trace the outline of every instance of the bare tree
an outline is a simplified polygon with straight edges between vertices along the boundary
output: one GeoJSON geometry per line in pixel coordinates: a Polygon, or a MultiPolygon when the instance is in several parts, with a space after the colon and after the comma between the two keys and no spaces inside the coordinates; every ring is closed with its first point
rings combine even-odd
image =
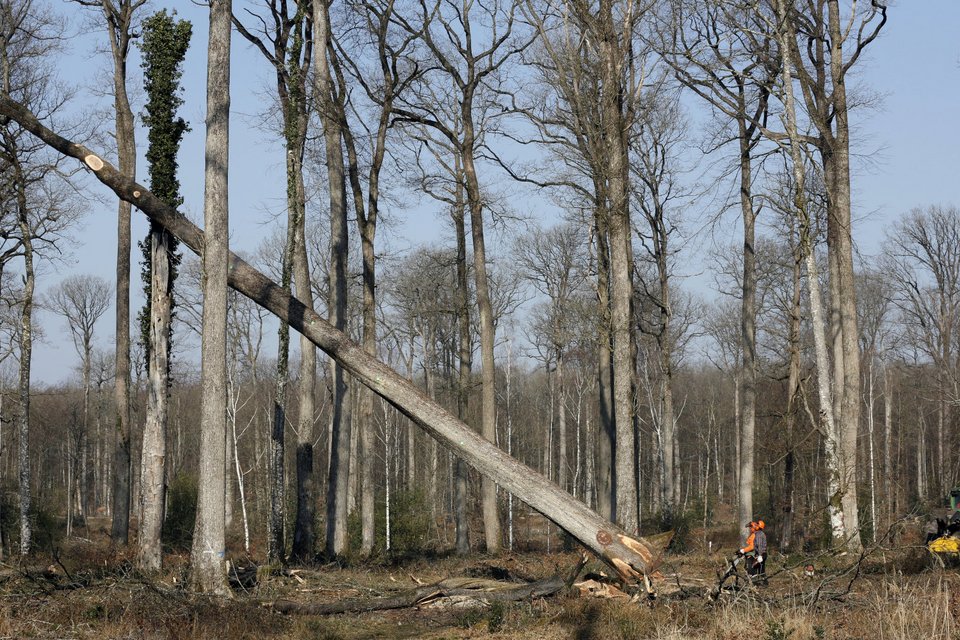
{"type": "Polygon", "coordinates": [[[581,267],[585,262],[586,244],[577,227],[573,224],[568,223],[548,229],[532,228],[529,233],[518,238],[515,250],[516,259],[521,271],[541,294],[548,296],[548,310],[542,326],[554,366],[554,383],[557,399],[556,405],[558,432],[558,466],[557,481],[562,488],[570,490],[568,473],[569,465],[567,450],[567,408],[568,392],[564,374],[564,367],[567,351],[574,339],[574,322],[572,309],[577,296],[581,293],[587,274],[581,267]]]}
{"type": "MultiPolygon", "coordinates": [[[[75,469],[76,505],[84,518],[91,516],[89,500],[92,487],[88,486],[87,466],[89,461],[91,367],[95,324],[109,307],[112,288],[103,278],[86,275],[74,275],[66,277],[46,298],[45,303],[52,311],[66,319],[74,347],[81,360],[81,373],[83,392],[83,405],[78,454],[79,463],[75,469]]],[[[70,524],[72,514],[68,513],[68,532],[70,524]]]]}
{"type": "MultiPolygon", "coordinates": [[[[130,399],[129,395],[130,373],[130,260],[131,248],[130,227],[131,205],[121,199],[118,203],[118,237],[116,278],[115,365],[115,424],[117,432],[117,444],[114,455],[113,495],[111,537],[122,545],[128,542],[131,492],[130,421],[130,399]]],[[[116,141],[119,169],[134,180],[136,172],[136,148],[134,119],[127,92],[127,61],[131,42],[135,38],[134,25],[138,11],[147,0],[73,0],[81,5],[101,9],[109,40],[113,67],[113,87],[116,141]]]]}
{"type": "Polygon", "coordinates": [[[854,279],[851,203],[850,104],[847,91],[847,77],[866,49],[877,37],[887,22],[886,5],[879,0],[873,0],[869,4],[836,0],[814,0],[797,6],[784,6],[777,19],[788,22],[789,39],[781,42],[782,55],[791,57],[795,66],[795,78],[799,84],[809,120],[817,134],[813,141],[821,158],[827,201],[827,241],[828,251],[830,354],[833,370],[832,402],[838,428],[839,487],[831,502],[840,502],[843,534],[835,528],[834,539],[857,548],[861,545],[859,531],[856,480],[857,448],[861,406],[859,336],[857,328],[856,295],[854,279]]]}
{"type": "Polygon", "coordinates": [[[753,517],[754,438],[756,417],[756,275],[755,228],[759,208],[754,191],[754,158],[766,117],[772,85],[777,73],[777,57],[773,49],[773,39],[756,15],[735,3],[723,1],[693,2],[686,0],[673,0],[665,13],[665,22],[659,29],[657,46],[681,83],[714,109],[736,128],[729,137],[724,126],[719,144],[734,140],[738,143],[739,208],[743,224],[741,327],[742,371],[738,373],[739,395],[742,402],[740,417],[738,523],[742,529],[753,517]]]}
{"type": "Polygon", "coordinates": [[[902,315],[902,320],[925,354],[936,366],[937,430],[936,447],[939,493],[953,485],[955,479],[949,474],[953,466],[946,436],[953,419],[952,407],[957,400],[958,376],[957,361],[960,345],[956,332],[960,321],[960,210],[951,205],[913,209],[887,233],[887,271],[896,283],[894,300],[902,315]]]}
{"type": "MultiPolygon", "coordinates": [[[[60,159],[48,156],[45,150],[14,121],[5,119],[0,122],[0,172],[2,188],[4,243],[0,263],[5,264],[13,258],[23,258],[22,285],[20,289],[18,327],[19,374],[17,407],[20,516],[20,554],[27,555],[31,545],[31,477],[29,453],[30,423],[30,381],[33,343],[35,328],[33,318],[37,262],[49,248],[54,247],[60,235],[75,217],[74,202],[66,194],[65,172],[59,167],[60,159]]],[[[0,96],[22,102],[46,118],[56,115],[66,100],[55,81],[45,58],[54,51],[59,39],[58,18],[30,0],[3,0],[0,4],[0,96]]]]}
{"type": "MultiPolygon", "coordinates": [[[[375,246],[381,194],[381,175],[387,151],[387,136],[394,114],[394,104],[398,93],[402,92],[420,75],[419,67],[409,59],[409,50],[419,34],[404,33],[396,27],[394,17],[394,0],[358,1],[350,7],[366,28],[359,31],[360,42],[353,45],[361,50],[352,56],[342,38],[337,41],[336,51],[331,51],[331,62],[337,78],[336,104],[342,124],[342,132],[348,160],[348,175],[361,241],[363,296],[363,343],[369,354],[376,355],[377,339],[376,253],[375,246]],[[370,115],[360,112],[354,120],[363,136],[371,138],[370,149],[358,149],[357,136],[348,116],[348,108],[358,109],[351,99],[345,76],[345,69],[362,88],[372,106],[370,115]],[[369,82],[358,63],[366,46],[372,49],[380,71],[369,82]],[[366,179],[366,199],[361,181],[360,152],[370,155],[366,179]],[[368,116],[376,121],[376,129],[364,123],[368,116]],[[393,31],[399,31],[404,37],[394,36],[393,31]]],[[[364,389],[360,397],[358,423],[360,430],[361,459],[361,554],[370,554],[374,543],[374,491],[373,470],[376,460],[374,453],[374,394],[364,389]]]]}
{"type": "MultiPolygon", "coordinates": [[[[261,25],[261,29],[249,29],[235,16],[234,23],[241,34],[258,49],[274,69],[286,151],[287,199],[287,230],[281,270],[281,285],[288,289],[294,279],[298,297],[311,307],[313,303],[305,241],[306,209],[306,190],[304,185],[303,164],[309,121],[310,96],[308,74],[312,60],[313,43],[308,3],[301,0],[289,4],[282,0],[267,0],[263,3],[267,14],[263,16],[247,8],[248,13],[261,25]]],[[[300,415],[297,431],[297,508],[292,553],[293,558],[307,560],[312,556],[314,544],[313,439],[313,400],[316,372],[315,348],[301,336],[301,357],[299,393],[300,415]]],[[[282,560],[285,552],[284,533],[284,441],[289,354],[289,326],[281,322],[278,333],[278,352],[273,415],[272,444],[271,524],[268,553],[272,559],[282,560]]]]}
{"type": "MultiPolygon", "coordinates": [[[[498,0],[487,5],[466,4],[459,6],[421,0],[419,4],[419,16],[415,19],[400,18],[410,34],[419,33],[435,67],[434,80],[437,87],[452,87],[456,103],[454,121],[438,119],[435,104],[423,101],[418,104],[407,102],[396,110],[400,117],[435,129],[455,149],[455,161],[462,170],[473,252],[473,268],[480,325],[481,387],[481,433],[492,442],[496,440],[496,399],[494,359],[495,329],[488,272],[484,220],[485,205],[477,165],[484,134],[482,124],[506,65],[531,44],[531,37],[520,34],[520,23],[517,18],[519,2],[498,0]]],[[[482,505],[486,548],[490,552],[497,552],[502,544],[496,484],[488,478],[483,478],[482,505]]]]}

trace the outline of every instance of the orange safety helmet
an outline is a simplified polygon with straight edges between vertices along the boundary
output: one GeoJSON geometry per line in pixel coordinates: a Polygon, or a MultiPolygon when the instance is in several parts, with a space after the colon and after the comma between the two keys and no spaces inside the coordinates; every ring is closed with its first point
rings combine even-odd
{"type": "Polygon", "coordinates": [[[757,530],[762,530],[765,528],[765,524],[763,520],[758,520],[755,524],[757,530]]]}

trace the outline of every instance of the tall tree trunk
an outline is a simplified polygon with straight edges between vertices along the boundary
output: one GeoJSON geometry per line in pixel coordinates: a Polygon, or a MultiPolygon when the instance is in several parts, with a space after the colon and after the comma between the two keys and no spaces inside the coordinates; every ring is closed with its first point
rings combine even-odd
{"type": "Polygon", "coordinates": [[[558,482],[560,486],[575,495],[575,488],[571,490],[568,481],[567,425],[565,388],[564,381],[564,363],[562,351],[558,352],[555,380],[558,422],[558,482]]]}
{"type": "MultiPolygon", "coordinates": [[[[474,160],[475,148],[474,124],[472,112],[473,98],[472,92],[468,90],[464,93],[461,112],[463,131],[462,152],[463,166],[469,207],[476,295],[480,323],[481,383],[481,433],[489,442],[496,442],[496,383],[494,353],[495,343],[495,331],[492,305],[488,279],[482,201],[474,160]]],[[[481,487],[483,520],[487,553],[497,553],[501,546],[501,528],[496,483],[488,477],[483,477],[481,487]]]]}
{"type": "MultiPolygon", "coordinates": [[[[327,47],[332,37],[327,0],[319,0],[313,3],[313,19],[315,42],[315,98],[318,102],[325,143],[330,207],[330,299],[328,305],[331,324],[342,331],[346,328],[347,276],[348,245],[341,124],[333,100],[333,82],[327,47]]],[[[343,368],[333,360],[331,367],[333,392],[331,446],[327,500],[327,529],[326,550],[329,557],[341,556],[347,549],[348,490],[350,473],[349,462],[351,435],[349,395],[343,368]]]]}
{"type": "Polygon", "coordinates": [[[610,269],[608,235],[608,212],[605,207],[597,206],[594,213],[597,271],[597,285],[598,329],[597,352],[598,384],[600,418],[597,445],[597,511],[611,521],[615,519],[616,486],[614,482],[614,454],[616,443],[616,426],[613,407],[612,338],[610,330],[610,269]]]}
{"type": "Polygon", "coordinates": [[[33,337],[32,326],[33,301],[35,285],[34,256],[31,230],[29,221],[25,185],[25,181],[19,161],[15,157],[13,161],[17,199],[18,226],[22,236],[24,265],[23,293],[19,341],[20,352],[18,394],[19,398],[18,435],[19,490],[20,506],[20,556],[26,556],[30,553],[32,538],[31,511],[31,475],[29,449],[31,388],[30,383],[33,337]]]}
{"type": "MultiPolygon", "coordinates": [[[[457,298],[459,343],[458,360],[457,415],[460,420],[466,422],[468,408],[473,346],[471,336],[471,325],[467,275],[465,217],[462,183],[458,182],[456,189],[456,203],[452,212],[457,242],[457,298]]],[[[460,556],[470,552],[469,529],[467,509],[467,501],[468,495],[467,480],[468,469],[459,457],[456,457],[454,467],[454,515],[456,535],[455,549],[460,556]]],[[[460,162],[459,156],[455,159],[458,177],[460,174],[460,162]]]]}
{"type": "Polygon", "coordinates": [[[883,461],[884,477],[884,488],[886,499],[886,520],[887,524],[892,522],[895,509],[897,488],[894,480],[892,460],[893,402],[893,373],[892,368],[888,363],[884,368],[884,457],[883,461]]]}
{"type": "MultiPolygon", "coordinates": [[[[795,467],[794,432],[800,392],[801,344],[802,297],[801,276],[801,263],[803,259],[799,247],[795,247],[792,269],[792,299],[790,311],[788,334],[789,364],[787,398],[787,405],[785,419],[786,445],[787,449],[784,466],[783,514],[781,528],[781,549],[790,550],[792,543],[795,494],[795,467]]],[[[791,229],[795,228],[791,221],[791,229]]]]}
{"type": "Polygon", "coordinates": [[[204,593],[226,595],[230,592],[225,579],[224,485],[225,481],[226,394],[226,324],[229,251],[228,183],[229,145],[231,0],[211,0],[207,81],[207,115],[204,214],[206,240],[203,253],[203,293],[200,452],[197,509],[191,556],[191,580],[194,588],[204,593]]]}
{"type": "Polygon", "coordinates": [[[165,478],[167,445],[169,348],[172,299],[170,289],[170,244],[173,237],[158,225],[153,225],[150,235],[151,251],[151,287],[147,406],[142,445],[141,468],[141,498],[138,549],[138,564],[143,571],[159,571],[162,561],[161,532],[164,517],[166,486],[165,478]]]}
{"type": "Polygon", "coordinates": [[[842,414],[839,425],[841,486],[845,536],[850,547],[857,549],[862,545],[859,532],[856,477],[857,448],[860,420],[860,360],[854,273],[851,210],[849,139],[849,114],[846,94],[844,60],[842,49],[844,27],[841,22],[838,0],[827,0],[831,54],[830,71],[834,93],[833,107],[836,121],[836,137],[832,152],[833,162],[832,172],[833,182],[828,202],[832,204],[832,211],[828,213],[828,238],[834,236],[837,245],[829,250],[837,256],[837,279],[831,278],[830,286],[837,292],[832,298],[837,301],[839,324],[833,331],[840,334],[843,368],[841,377],[833,382],[842,390],[841,401],[842,414]]]}
{"type": "Polygon", "coordinates": [[[744,118],[738,118],[740,136],[740,202],[743,225],[743,263],[740,335],[742,360],[742,371],[739,377],[741,402],[740,417],[738,520],[739,531],[744,532],[746,526],[753,518],[753,500],[756,397],[756,287],[755,216],[752,199],[751,145],[747,137],[747,124],[744,118]]]}
{"type": "Polygon", "coordinates": [[[815,253],[814,240],[807,199],[804,161],[797,126],[797,120],[793,89],[793,75],[792,66],[797,62],[792,59],[790,43],[795,39],[791,23],[787,18],[786,0],[777,0],[778,21],[781,25],[777,34],[782,52],[786,52],[782,70],[785,104],[784,119],[790,144],[791,163],[794,181],[793,203],[800,227],[800,247],[806,264],[811,318],[816,358],[820,416],[824,432],[824,449],[827,472],[828,510],[832,538],[835,544],[844,544],[846,537],[843,496],[842,445],[834,411],[834,393],[837,387],[834,383],[830,363],[818,269],[815,253]]]}
{"type": "MultiPolygon", "coordinates": [[[[131,495],[130,406],[130,275],[131,235],[131,204],[121,199],[118,205],[116,274],[115,355],[115,423],[117,435],[114,464],[111,536],[114,542],[124,544],[128,543],[131,495]]],[[[110,22],[108,17],[109,31],[114,67],[114,93],[115,123],[119,170],[124,175],[134,181],[136,166],[136,149],[134,120],[126,89],[126,66],[131,30],[133,3],[123,1],[118,21],[110,22]]]]}

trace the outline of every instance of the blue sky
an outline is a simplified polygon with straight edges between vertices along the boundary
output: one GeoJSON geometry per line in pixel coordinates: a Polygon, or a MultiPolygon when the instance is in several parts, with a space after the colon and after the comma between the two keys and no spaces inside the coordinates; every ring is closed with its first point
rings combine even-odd
{"type": "MultiPolygon", "coordinates": [[[[863,255],[877,254],[887,228],[909,208],[931,204],[960,204],[960,39],[956,38],[960,17],[959,0],[902,0],[889,10],[889,24],[861,63],[856,82],[883,97],[878,106],[853,113],[857,152],[865,157],[854,166],[855,238],[863,255]]],[[[237,35],[233,37],[230,190],[231,248],[252,251],[272,231],[271,218],[283,209],[283,155],[274,135],[260,126],[261,114],[269,106],[271,75],[262,57],[237,35]]],[[[154,6],[173,6],[194,24],[194,35],[185,66],[185,104],[181,112],[194,128],[182,143],[181,176],[187,216],[202,221],[204,108],[207,10],[184,0],[171,3],[154,2],[154,6]]],[[[59,273],[91,273],[113,281],[115,252],[115,203],[106,197],[103,204],[93,202],[74,238],[76,242],[69,264],[58,268],[59,273]]],[[[47,336],[34,350],[33,381],[53,384],[73,375],[76,359],[63,321],[48,313],[40,314],[47,336]]],[[[92,103],[90,87],[102,82],[106,56],[92,53],[91,42],[104,43],[104,36],[98,31],[74,39],[60,69],[63,77],[79,86],[75,109],[92,103]]],[[[406,210],[395,212],[393,227],[380,233],[392,236],[391,245],[401,248],[438,239],[444,226],[433,207],[415,202],[406,210]]],[[[113,335],[112,309],[97,326],[100,344],[107,344],[113,335]]],[[[58,5],[78,30],[82,21],[79,7],[58,5]]],[[[59,274],[48,268],[38,286],[41,292],[59,281],[59,274]]],[[[146,233],[142,214],[135,214],[134,243],[146,233]]],[[[139,60],[130,66],[132,84],[139,76],[139,60]]],[[[146,137],[141,130],[137,141],[142,155],[146,137]]],[[[727,225],[732,237],[726,243],[735,241],[736,225],[727,225]]],[[[529,207],[554,212],[553,204],[529,207]]],[[[140,182],[147,182],[142,164],[138,174],[140,182]]],[[[137,296],[132,309],[143,303],[137,296]]]]}

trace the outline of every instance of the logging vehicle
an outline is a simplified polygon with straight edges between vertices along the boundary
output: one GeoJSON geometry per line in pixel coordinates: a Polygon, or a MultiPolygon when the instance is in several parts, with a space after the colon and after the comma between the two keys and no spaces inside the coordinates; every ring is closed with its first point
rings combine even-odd
{"type": "Polygon", "coordinates": [[[960,486],[953,488],[947,497],[948,507],[937,509],[932,513],[925,529],[927,548],[942,565],[945,558],[960,559],[960,486]]]}

